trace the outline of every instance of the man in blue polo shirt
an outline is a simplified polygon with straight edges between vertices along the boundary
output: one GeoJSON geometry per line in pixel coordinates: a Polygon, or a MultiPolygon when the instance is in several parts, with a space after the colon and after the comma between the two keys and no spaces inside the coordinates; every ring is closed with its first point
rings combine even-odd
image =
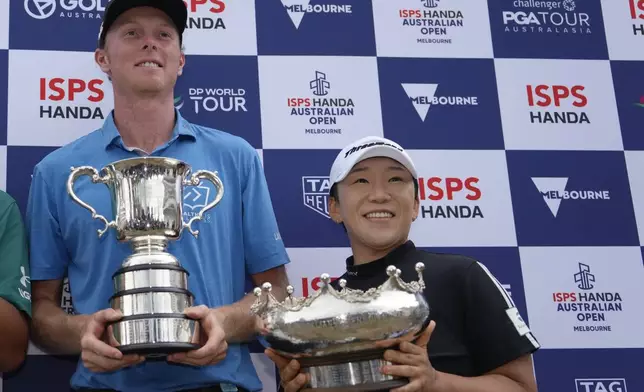
{"type": "MultiPolygon", "coordinates": [[[[35,342],[52,353],[81,355],[70,385],[77,390],[160,391],[261,391],[261,383],[252,364],[246,343],[258,332],[257,320],[250,316],[249,308],[254,296],[245,294],[246,277],[250,275],[256,285],[269,280],[280,294],[288,283],[284,268],[288,258],[277,225],[258,153],[245,140],[227,133],[189,123],[173,107],[173,89],[186,60],[181,47],[187,16],[186,5],[180,0],[113,0],[106,9],[95,54],[96,63],[112,82],[114,93],[114,109],[100,128],[51,153],[35,166],[28,203],[27,222],[29,232],[33,299],[33,325],[35,342]],[[225,189],[222,201],[193,226],[200,232],[198,238],[184,234],[179,241],[170,242],[168,249],[190,273],[188,283],[195,305],[187,314],[199,320],[208,340],[201,349],[169,356],[166,361],[150,361],[134,355],[124,355],[102,339],[107,323],[123,316],[109,308],[108,300],[113,293],[111,276],[132,251],[127,243],[117,243],[113,228],[98,238],[101,223],[71,199],[65,188],[71,166],[87,165],[99,169],[114,161],[143,155],[172,157],[186,162],[195,170],[204,169],[218,172],[225,189]],[[77,315],[68,315],[59,308],[62,280],[67,273],[77,315]]],[[[112,217],[111,202],[108,190],[104,185],[93,184],[86,175],[75,182],[74,189],[79,198],[91,205],[103,216],[112,217]]],[[[212,200],[217,192],[214,186],[204,181],[184,203],[184,222],[212,200]]]]}

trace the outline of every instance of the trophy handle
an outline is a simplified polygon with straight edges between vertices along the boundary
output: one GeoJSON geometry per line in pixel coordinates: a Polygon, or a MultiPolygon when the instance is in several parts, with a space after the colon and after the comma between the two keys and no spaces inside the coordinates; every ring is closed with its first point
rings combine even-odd
{"type": "Polygon", "coordinates": [[[218,204],[222,199],[224,192],[224,187],[222,182],[218,176],[218,171],[213,172],[205,170],[200,170],[195,172],[188,178],[184,180],[183,185],[186,186],[196,186],[200,184],[200,179],[210,180],[217,189],[217,193],[213,201],[203,207],[196,216],[194,216],[186,223],[182,221],[182,228],[186,228],[197,239],[200,230],[193,230],[191,226],[194,221],[202,219],[204,213],[218,204]]]}
{"type": "Polygon", "coordinates": [[[79,167],[71,167],[71,173],[68,178],[67,185],[67,192],[76,203],[90,211],[92,218],[101,220],[106,226],[102,229],[98,229],[98,233],[99,239],[111,227],[116,227],[116,221],[109,221],[103,216],[97,213],[95,209],[85,202],[80,199],[75,193],[73,189],[73,185],[78,178],[84,175],[90,176],[93,184],[100,183],[106,184],[110,179],[109,173],[102,177],[101,177],[96,169],[90,166],[83,166],[79,167]]]}

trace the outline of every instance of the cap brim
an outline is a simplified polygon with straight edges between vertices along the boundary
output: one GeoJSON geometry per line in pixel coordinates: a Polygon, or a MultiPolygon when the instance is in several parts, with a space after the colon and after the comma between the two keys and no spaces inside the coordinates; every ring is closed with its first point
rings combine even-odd
{"type": "Polygon", "coordinates": [[[105,36],[114,22],[125,12],[134,8],[146,6],[152,7],[163,11],[172,21],[181,36],[185,30],[187,21],[187,9],[182,0],[112,0],[105,12],[99,35],[99,45],[105,38],[105,36]]]}
{"type": "Polygon", "coordinates": [[[340,182],[345,178],[358,163],[367,159],[377,157],[384,157],[392,159],[400,163],[411,173],[412,177],[416,179],[418,176],[414,165],[406,155],[401,152],[386,146],[377,146],[355,153],[357,154],[352,165],[343,172],[335,182],[340,182]]]}

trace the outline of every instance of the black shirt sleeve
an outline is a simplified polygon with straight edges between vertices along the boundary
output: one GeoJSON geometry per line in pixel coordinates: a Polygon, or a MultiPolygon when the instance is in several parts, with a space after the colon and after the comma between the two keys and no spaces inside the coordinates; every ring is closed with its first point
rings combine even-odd
{"type": "Polygon", "coordinates": [[[465,332],[474,362],[478,374],[483,374],[503,365],[526,354],[536,352],[540,345],[521,317],[514,303],[511,298],[498,281],[483,264],[475,261],[467,268],[465,283],[465,306],[466,310],[465,323],[465,332]]]}

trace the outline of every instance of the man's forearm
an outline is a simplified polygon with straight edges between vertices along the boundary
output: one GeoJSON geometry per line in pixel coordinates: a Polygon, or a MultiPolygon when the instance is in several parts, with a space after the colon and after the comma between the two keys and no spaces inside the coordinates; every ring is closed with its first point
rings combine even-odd
{"type": "Polygon", "coordinates": [[[517,382],[505,376],[496,374],[491,374],[475,377],[465,377],[441,372],[437,372],[437,383],[438,385],[437,392],[535,392],[537,390],[529,389],[517,382]]]}
{"type": "Polygon", "coordinates": [[[33,339],[36,344],[49,353],[57,355],[76,355],[81,352],[80,341],[81,331],[86,320],[89,316],[82,315],[76,316],[68,314],[56,304],[50,301],[38,301],[33,304],[33,339]]]}
{"type": "Polygon", "coordinates": [[[29,338],[27,318],[16,308],[10,303],[0,297],[0,372],[7,372],[15,370],[23,361],[26,355],[29,338]]]}
{"type": "Polygon", "coordinates": [[[231,305],[221,307],[216,309],[217,316],[226,334],[226,341],[229,343],[237,343],[250,341],[254,336],[256,332],[256,317],[250,313],[250,308],[256,298],[251,292],[239,301],[231,305]]]}
{"type": "MultiPolygon", "coordinates": [[[[249,293],[240,300],[230,305],[221,307],[216,309],[220,321],[226,334],[226,341],[230,343],[248,342],[255,336],[258,317],[252,314],[250,310],[252,305],[257,299],[253,293],[249,293]]],[[[273,281],[272,286],[271,293],[278,301],[282,301],[287,297],[286,288],[288,281],[284,275],[273,281]]]]}

